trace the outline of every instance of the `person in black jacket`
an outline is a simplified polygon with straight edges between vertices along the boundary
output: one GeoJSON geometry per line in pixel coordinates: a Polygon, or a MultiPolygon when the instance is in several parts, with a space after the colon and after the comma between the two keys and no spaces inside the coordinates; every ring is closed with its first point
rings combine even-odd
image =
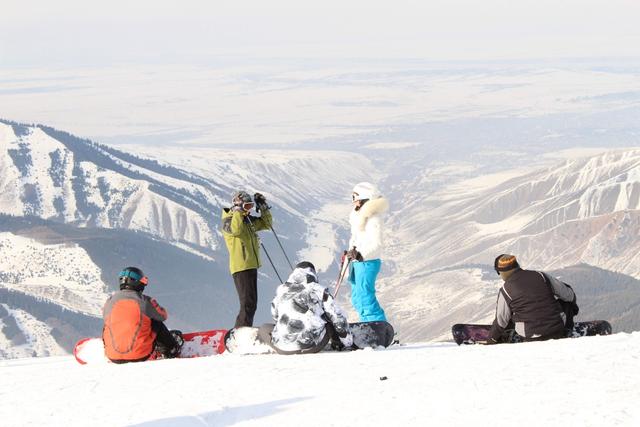
{"type": "Polygon", "coordinates": [[[573,327],[573,315],[577,314],[576,296],[572,288],[554,277],[542,272],[521,269],[515,256],[507,254],[502,254],[495,259],[494,266],[496,271],[504,281],[497,298],[496,315],[491,328],[489,344],[500,342],[505,329],[509,327],[514,327],[516,332],[526,341],[533,341],[562,338],[567,336],[567,327],[573,327]]]}

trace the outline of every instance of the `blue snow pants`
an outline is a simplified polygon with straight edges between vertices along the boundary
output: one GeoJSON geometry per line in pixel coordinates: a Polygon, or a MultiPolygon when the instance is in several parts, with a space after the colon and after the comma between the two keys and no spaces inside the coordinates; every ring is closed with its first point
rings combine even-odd
{"type": "Polygon", "coordinates": [[[352,262],[350,267],[349,280],[351,287],[351,301],[353,306],[358,313],[361,322],[386,321],[386,316],[375,295],[375,281],[381,267],[381,259],[376,259],[360,262],[352,262]]]}

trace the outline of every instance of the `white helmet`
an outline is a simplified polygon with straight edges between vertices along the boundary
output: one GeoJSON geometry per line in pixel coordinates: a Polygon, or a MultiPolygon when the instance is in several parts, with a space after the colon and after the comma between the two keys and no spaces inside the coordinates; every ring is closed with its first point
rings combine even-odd
{"type": "Polygon", "coordinates": [[[353,191],[352,197],[354,201],[358,200],[362,200],[375,199],[381,197],[381,195],[379,191],[375,185],[371,183],[367,182],[361,182],[354,186],[353,191]]]}

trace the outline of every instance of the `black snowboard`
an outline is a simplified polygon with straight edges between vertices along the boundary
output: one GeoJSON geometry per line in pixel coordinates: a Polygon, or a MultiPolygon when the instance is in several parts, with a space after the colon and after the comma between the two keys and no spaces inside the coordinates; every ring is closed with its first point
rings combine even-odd
{"type": "MultiPolygon", "coordinates": [[[[361,349],[369,347],[388,347],[393,343],[395,333],[392,325],[385,321],[378,321],[376,322],[365,322],[351,323],[350,328],[353,338],[355,349],[361,349]]],[[[254,354],[275,353],[275,350],[270,347],[268,343],[261,342],[258,337],[258,328],[254,327],[230,328],[225,337],[225,347],[226,351],[231,353],[254,354]]],[[[331,349],[328,344],[327,349],[331,349]]]]}
{"type": "Polygon", "coordinates": [[[388,347],[393,343],[395,334],[393,326],[389,323],[385,321],[377,321],[373,322],[359,322],[350,324],[350,330],[353,336],[354,344],[360,349],[368,347],[379,347],[377,346],[388,347]]]}
{"type": "MultiPolygon", "coordinates": [[[[452,327],[452,333],[454,341],[459,345],[466,344],[486,343],[489,337],[491,325],[473,324],[457,324],[452,327]]],[[[612,328],[608,321],[600,320],[593,320],[595,321],[576,322],[572,330],[567,332],[567,337],[573,338],[577,337],[601,335],[608,335],[612,333],[612,328]]],[[[523,338],[512,329],[506,329],[501,338],[500,343],[515,343],[522,342],[523,338]]]]}

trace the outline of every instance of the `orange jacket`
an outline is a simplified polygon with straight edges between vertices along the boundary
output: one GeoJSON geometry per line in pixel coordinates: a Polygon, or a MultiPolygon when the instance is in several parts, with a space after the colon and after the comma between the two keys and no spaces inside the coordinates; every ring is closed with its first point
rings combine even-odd
{"type": "Polygon", "coordinates": [[[140,360],[149,357],[153,350],[156,334],[152,328],[152,320],[164,322],[167,318],[167,312],[154,299],[133,290],[121,290],[113,294],[107,301],[103,309],[103,316],[104,322],[102,338],[104,343],[106,356],[111,360],[140,360]]]}

